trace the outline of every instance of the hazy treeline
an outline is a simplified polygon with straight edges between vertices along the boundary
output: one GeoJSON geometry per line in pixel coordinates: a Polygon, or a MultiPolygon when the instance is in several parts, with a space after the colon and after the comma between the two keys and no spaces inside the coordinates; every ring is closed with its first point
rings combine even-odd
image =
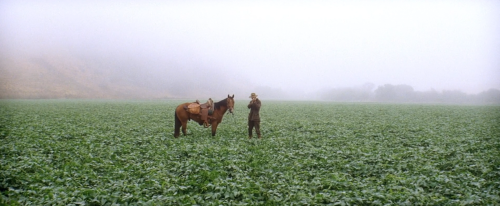
{"type": "Polygon", "coordinates": [[[267,100],[320,100],[344,102],[405,102],[430,103],[500,104],[500,89],[491,89],[475,94],[468,94],[459,90],[429,91],[416,91],[412,86],[387,84],[378,86],[372,83],[368,83],[355,87],[346,87],[307,91],[298,91],[285,84],[280,88],[268,86],[264,83],[252,82],[253,77],[240,74],[237,70],[230,70],[204,66],[210,64],[201,59],[193,59],[188,62],[179,61],[172,57],[141,59],[135,56],[111,54],[92,55],[68,52],[64,54],[56,51],[43,53],[35,55],[30,53],[11,53],[7,55],[0,55],[0,99],[160,99],[209,99],[219,100],[235,93],[235,99],[248,99],[248,95],[252,92],[256,92],[260,98],[267,100]]]}
{"type": "Polygon", "coordinates": [[[366,84],[358,88],[344,88],[332,89],[322,92],[319,98],[323,100],[350,102],[391,102],[440,103],[469,103],[476,104],[478,103],[483,104],[500,103],[500,90],[496,89],[491,89],[475,94],[470,94],[457,90],[444,90],[440,92],[435,90],[425,91],[415,91],[412,86],[401,84],[403,85],[397,85],[387,84],[379,86],[374,89],[374,84],[366,84]]]}

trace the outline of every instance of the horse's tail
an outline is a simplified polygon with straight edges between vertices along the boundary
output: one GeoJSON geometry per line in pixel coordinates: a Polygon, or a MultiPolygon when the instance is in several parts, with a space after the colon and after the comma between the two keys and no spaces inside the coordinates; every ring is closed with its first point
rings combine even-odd
{"type": "Polygon", "coordinates": [[[176,136],[177,137],[180,133],[181,122],[179,118],[178,119],[177,111],[174,111],[175,124],[174,129],[174,136],[176,136]]]}

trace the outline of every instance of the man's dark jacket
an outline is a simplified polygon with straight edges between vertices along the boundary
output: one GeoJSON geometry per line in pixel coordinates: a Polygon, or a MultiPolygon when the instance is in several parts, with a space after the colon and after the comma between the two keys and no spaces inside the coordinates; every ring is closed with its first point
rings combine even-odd
{"type": "Polygon", "coordinates": [[[260,117],[259,112],[261,106],[261,102],[257,97],[256,101],[252,102],[252,100],[248,105],[248,109],[249,107],[250,111],[248,119],[250,121],[260,121],[260,117]]]}

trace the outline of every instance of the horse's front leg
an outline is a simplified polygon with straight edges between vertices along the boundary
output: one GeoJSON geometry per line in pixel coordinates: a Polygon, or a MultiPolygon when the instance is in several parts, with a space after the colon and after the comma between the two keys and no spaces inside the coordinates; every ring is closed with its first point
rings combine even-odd
{"type": "Polygon", "coordinates": [[[216,121],[212,123],[212,128],[211,126],[212,132],[212,136],[215,136],[217,127],[218,125],[218,121],[217,123],[216,121]]]}

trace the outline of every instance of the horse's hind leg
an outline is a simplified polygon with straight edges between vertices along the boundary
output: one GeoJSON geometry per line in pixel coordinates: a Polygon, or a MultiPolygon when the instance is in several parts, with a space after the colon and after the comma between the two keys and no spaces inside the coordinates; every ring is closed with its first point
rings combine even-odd
{"type": "Polygon", "coordinates": [[[176,138],[178,138],[180,134],[181,125],[179,124],[180,125],[175,125],[174,136],[176,138]]]}
{"type": "Polygon", "coordinates": [[[179,121],[176,111],[175,113],[175,117],[174,115],[175,120],[173,121],[175,121],[174,128],[174,137],[177,138],[179,137],[180,130],[181,124],[180,119],[179,121]]]}
{"type": "Polygon", "coordinates": [[[175,138],[178,138],[179,136],[180,131],[179,130],[181,129],[176,126],[175,128],[174,135],[175,138]]]}
{"type": "Polygon", "coordinates": [[[186,122],[182,122],[182,131],[184,136],[186,136],[187,132],[187,120],[186,122]]]}

